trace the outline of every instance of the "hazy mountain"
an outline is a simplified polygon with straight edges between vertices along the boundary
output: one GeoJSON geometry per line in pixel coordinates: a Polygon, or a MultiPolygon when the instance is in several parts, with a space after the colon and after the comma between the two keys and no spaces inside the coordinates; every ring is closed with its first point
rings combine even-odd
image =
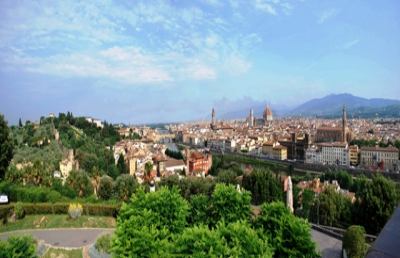
{"type": "Polygon", "coordinates": [[[397,108],[396,106],[400,104],[399,100],[376,98],[368,99],[345,93],[343,94],[333,94],[320,98],[313,99],[304,103],[287,113],[287,115],[298,116],[334,116],[339,115],[344,104],[349,114],[349,115],[356,116],[362,115],[364,117],[375,116],[377,113],[386,116],[386,111],[390,111],[390,113],[400,115],[396,112],[397,108]],[[385,108],[390,106],[392,108],[385,108]]]}
{"type": "MultiPolygon", "coordinates": [[[[273,105],[271,106],[274,116],[309,116],[332,117],[340,116],[343,105],[345,105],[349,117],[359,117],[363,118],[376,117],[400,117],[400,100],[377,98],[373,98],[369,99],[355,96],[347,93],[341,94],[331,94],[321,98],[312,99],[294,108],[273,105]]],[[[241,105],[240,107],[234,108],[230,107],[226,112],[221,115],[221,119],[227,119],[244,118],[248,116],[250,108],[253,108],[255,116],[261,118],[266,104],[261,102],[254,102],[252,103],[246,103],[249,105],[241,105]]]]}

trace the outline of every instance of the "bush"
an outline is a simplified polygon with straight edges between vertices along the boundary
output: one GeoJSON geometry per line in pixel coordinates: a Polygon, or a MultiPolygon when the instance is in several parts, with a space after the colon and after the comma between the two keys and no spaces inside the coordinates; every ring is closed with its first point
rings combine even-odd
{"type": "Polygon", "coordinates": [[[113,181],[111,177],[107,176],[102,176],[100,179],[100,181],[98,191],[97,193],[100,198],[104,200],[107,200],[111,198],[113,194],[113,181]]]}
{"type": "Polygon", "coordinates": [[[211,209],[211,224],[217,224],[220,220],[224,220],[227,223],[235,222],[239,220],[248,220],[250,217],[251,209],[250,204],[251,198],[251,194],[247,191],[238,192],[234,186],[232,185],[217,184],[213,193],[211,197],[212,208],[211,209]]]}
{"type": "Polygon", "coordinates": [[[70,217],[70,218],[75,219],[79,218],[81,216],[83,209],[81,204],[77,203],[78,204],[70,204],[68,209],[68,213],[70,217]]]}
{"type": "Polygon", "coordinates": [[[100,236],[96,241],[95,245],[96,249],[100,251],[100,252],[109,253],[111,252],[111,248],[112,236],[111,234],[107,234],[100,236]]]}
{"type": "Polygon", "coordinates": [[[133,176],[127,174],[123,174],[116,179],[114,187],[114,192],[116,196],[116,198],[123,201],[127,201],[129,199],[139,186],[139,185],[136,180],[133,176]]]}
{"type": "Polygon", "coordinates": [[[12,212],[13,208],[13,205],[10,204],[6,205],[0,206],[0,224],[6,224],[8,220],[8,215],[9,217],[12,212]]]}
{"type": "Polygon", "coordinates": [[[11,237],[6,241],[1,241],[0,239],[0,257],[3,258],[36,258],[36,249],[35,240],[31,237],[25,236],[23,237],[11,237]]]}
{"type": "Polygon", "coordinates": [[[263,202],[281,201],[283,197],[283,192],[281,184],[279,180],[275,177],[273,175],[269,170],[255,170],[249,174],[244,174],[242,183],[243,187],[252,193],[252,203],[256,205],[262,204],[263,202]]]}
{"type": "Polygon", "coordinates": [[[364,227],[354,225],[349,227],[346,231],[344,235],[343,242],[343,247],[346,251],[349,258],[360,258],[364,257],[367,249],[366,248],[366,244],[364,235],[365,233],[364,227]]]}
{"type": "Polygon", "coordinates": [[[16,219],[21,219],[25,217],[25,213],[22,203],[19,202],[14,205],[14,212],[16,216],[16,219]]]}

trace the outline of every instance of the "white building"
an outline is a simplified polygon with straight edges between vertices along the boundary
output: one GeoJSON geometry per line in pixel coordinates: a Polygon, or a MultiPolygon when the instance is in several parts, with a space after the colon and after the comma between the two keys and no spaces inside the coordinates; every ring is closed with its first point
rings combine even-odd
{"type": "Polygon", "coordinates": [[[349,151],[348,144],[344,143],[336,142],[330,143],[320,143],[307,149],[305,155],[306,163],[323,164],[332,165],[336,165],[349,166],[350,164],[349,151]]]}

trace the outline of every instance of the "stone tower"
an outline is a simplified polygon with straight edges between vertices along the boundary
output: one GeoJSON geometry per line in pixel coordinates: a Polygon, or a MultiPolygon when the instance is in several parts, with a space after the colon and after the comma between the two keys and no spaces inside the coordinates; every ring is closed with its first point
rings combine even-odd
{"type": "Polygon", "coordinates": [[[215,126],[215,111],[213,107],[212,109],[212,115],[211,113],[212,117],[211,124],[211,128],[214,128],[215,126]]]}
{"type": "Polygon", "coordinates": [[[254,118],[253,109],[250,109],[249,120],[249,127],[254,127],[254,118]]]}
{"type": "Polygon", "coordinates": [[[342,114],[342,142],[347,143],[347,136],[346,138],[347,130],[347,121],[346,110],[345,105],[343,105],[342,114]]]}

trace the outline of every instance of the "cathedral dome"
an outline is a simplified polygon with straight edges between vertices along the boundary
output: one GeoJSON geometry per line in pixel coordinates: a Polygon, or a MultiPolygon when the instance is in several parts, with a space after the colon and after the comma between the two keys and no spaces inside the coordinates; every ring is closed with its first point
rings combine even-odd
{"type": "Polygon", "coordinates": [[[272,111],[269,106],[267,106],[264,111],[263,115],[264,117],[271,116],[272,116],[272,111]]]}

